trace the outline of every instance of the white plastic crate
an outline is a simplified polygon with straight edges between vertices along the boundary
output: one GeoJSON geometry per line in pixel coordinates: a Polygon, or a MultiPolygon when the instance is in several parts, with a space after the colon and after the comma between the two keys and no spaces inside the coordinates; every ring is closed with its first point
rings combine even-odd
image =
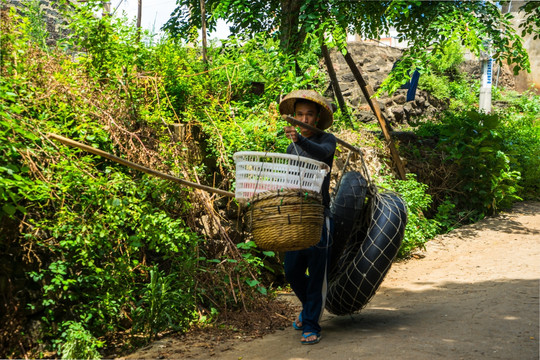
{"type": "Polygon", "coordinates": [[[236,190],[235,195],[238,200],[247,200],[255,194],[267,191],[295,188],[319,192],[321,188],[324,178],[329,170],[328,165],[323,162],[318,161],[305,157],[290,154],[259,152],[236,152],[233,157],[236,165],[236,190]]]}

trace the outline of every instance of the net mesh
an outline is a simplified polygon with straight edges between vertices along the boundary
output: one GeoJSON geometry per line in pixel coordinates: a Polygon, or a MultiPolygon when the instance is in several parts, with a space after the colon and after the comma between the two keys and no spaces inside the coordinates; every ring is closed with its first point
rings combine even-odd
{"type": "MultiPolygon", "coordinates": [[[[331,277],[337,268],[337,264],[343,253],[346,245],[349,244],[347,252],[349,258],[356,253],[358,249],[350,248],[353,243],[349,241],[359,228],[360,228],[367,190],[367,182],[361,174],[357,172],[349,172],[344,175],[339,184],[340,185],[336,192],[336,195],[331,204],[331,211],[334,222],[333,242],[332,247],[329,269],[329,271],[331,277]]],[[[354,242],[359,247],[360,243],[354,242]]]]}
{"type": "Polygon", "coordinates": [[[406,205],[398,194],[390,192],[379,193],[373,186],[367,189],[369,201],[365,204],[361,201],[351,201],[350,197],[365,196],[366,192],[359,189],[367,182],[362,182],[362,177],[358,172],[348,177],[343,178],[332,208],[335,223],[339,224],[343,218],[343,214],[347,214],[346,223],[351,224],[350,230],[341,234],[334,232],[334,244],[343,243],[343,250],[339,252],[338,257],[330,270],[326,308],[329,312],[339,315],[350,314],[361,310],[373,296],[382,282],[400,248],[407,219],[406,205]]]}

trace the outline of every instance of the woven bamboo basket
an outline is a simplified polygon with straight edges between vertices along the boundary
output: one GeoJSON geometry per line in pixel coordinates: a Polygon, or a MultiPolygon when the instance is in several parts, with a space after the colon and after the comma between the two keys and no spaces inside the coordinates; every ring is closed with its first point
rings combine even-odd
{"type": "Polygon", "coordinates": [[[280,251],[292,251],[304,249],[314,245],[320,241],[324,219],[324,208],[321,195],[316,192],[297,189],[281,189],[283,190],[270,191],[258,194],[251,198],[249,206],[246,213],[248,222],[251,227],[253,238],[257,246],[265,250],[280,251]]]}

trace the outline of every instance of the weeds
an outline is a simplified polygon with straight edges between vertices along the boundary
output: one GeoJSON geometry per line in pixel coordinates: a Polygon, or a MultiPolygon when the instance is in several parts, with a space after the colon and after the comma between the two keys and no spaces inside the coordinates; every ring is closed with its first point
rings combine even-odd
{"type": "Polygon", "coordinates": [[[59,348],[59,351],[62,355],[62,359],[102,359],[98,349],[103,347],[103,341],[99,341],[87,330],[84,327],[81,323],[69,321],[64,324],[68,328],[62,335],[63,341],[59,348]]]}
{"type": "Polygon", "coordinates": [[[409,173],[406,180],[399,180],[388,176],[383,178],[382,186],[393,190],[400,194],[406,202],[408,215],[404,238],[402,244],[398,253],[398,257],[407,257],[414,250],[418,248],[423,248],[425,243],[434,237],[439,232],[439,222],[426,218],[424,212],[429,209],[431,202],[431,196],[426,193],[428,185],[417,182],[415,175],[409,173]]]}

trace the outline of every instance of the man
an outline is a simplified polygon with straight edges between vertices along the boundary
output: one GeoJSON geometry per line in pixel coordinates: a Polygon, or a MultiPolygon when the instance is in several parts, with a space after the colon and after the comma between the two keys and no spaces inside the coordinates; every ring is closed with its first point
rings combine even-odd
{"type": "MultiPolygon", "coordinates": [[[[302,330],[301,344],[307,344],[319,343],[321,328],[319,322],[323,312],[327,287],[327,267],[330,257],[331,235],[332,225],[329,217],[330,213],[329,209],[330,197],[329,193],[330,171],[323,181],[321,192],[325,209],[325,223],[319,243],[307,249],[286,253],[284,267],[286,277],[296,295],[302,303],[302,310],[298,318],[293,324],[294,329],[302,330]]],[[[333,119],[331,107],[321,95],[312,90],[296,90],[287,95],[280,103],[279,108],[281,114],[292,115],[299,121],[323,130],[331,126],[333,119]]],[[[294,126],[284,126],[285,135],[293,142],[287,147],[287,153],[307,157],[326,163],[331,171],[336,145],[336,139],[334,135],[327,133],[315,133],[301,126],[299,134],[294,126]]]]}

